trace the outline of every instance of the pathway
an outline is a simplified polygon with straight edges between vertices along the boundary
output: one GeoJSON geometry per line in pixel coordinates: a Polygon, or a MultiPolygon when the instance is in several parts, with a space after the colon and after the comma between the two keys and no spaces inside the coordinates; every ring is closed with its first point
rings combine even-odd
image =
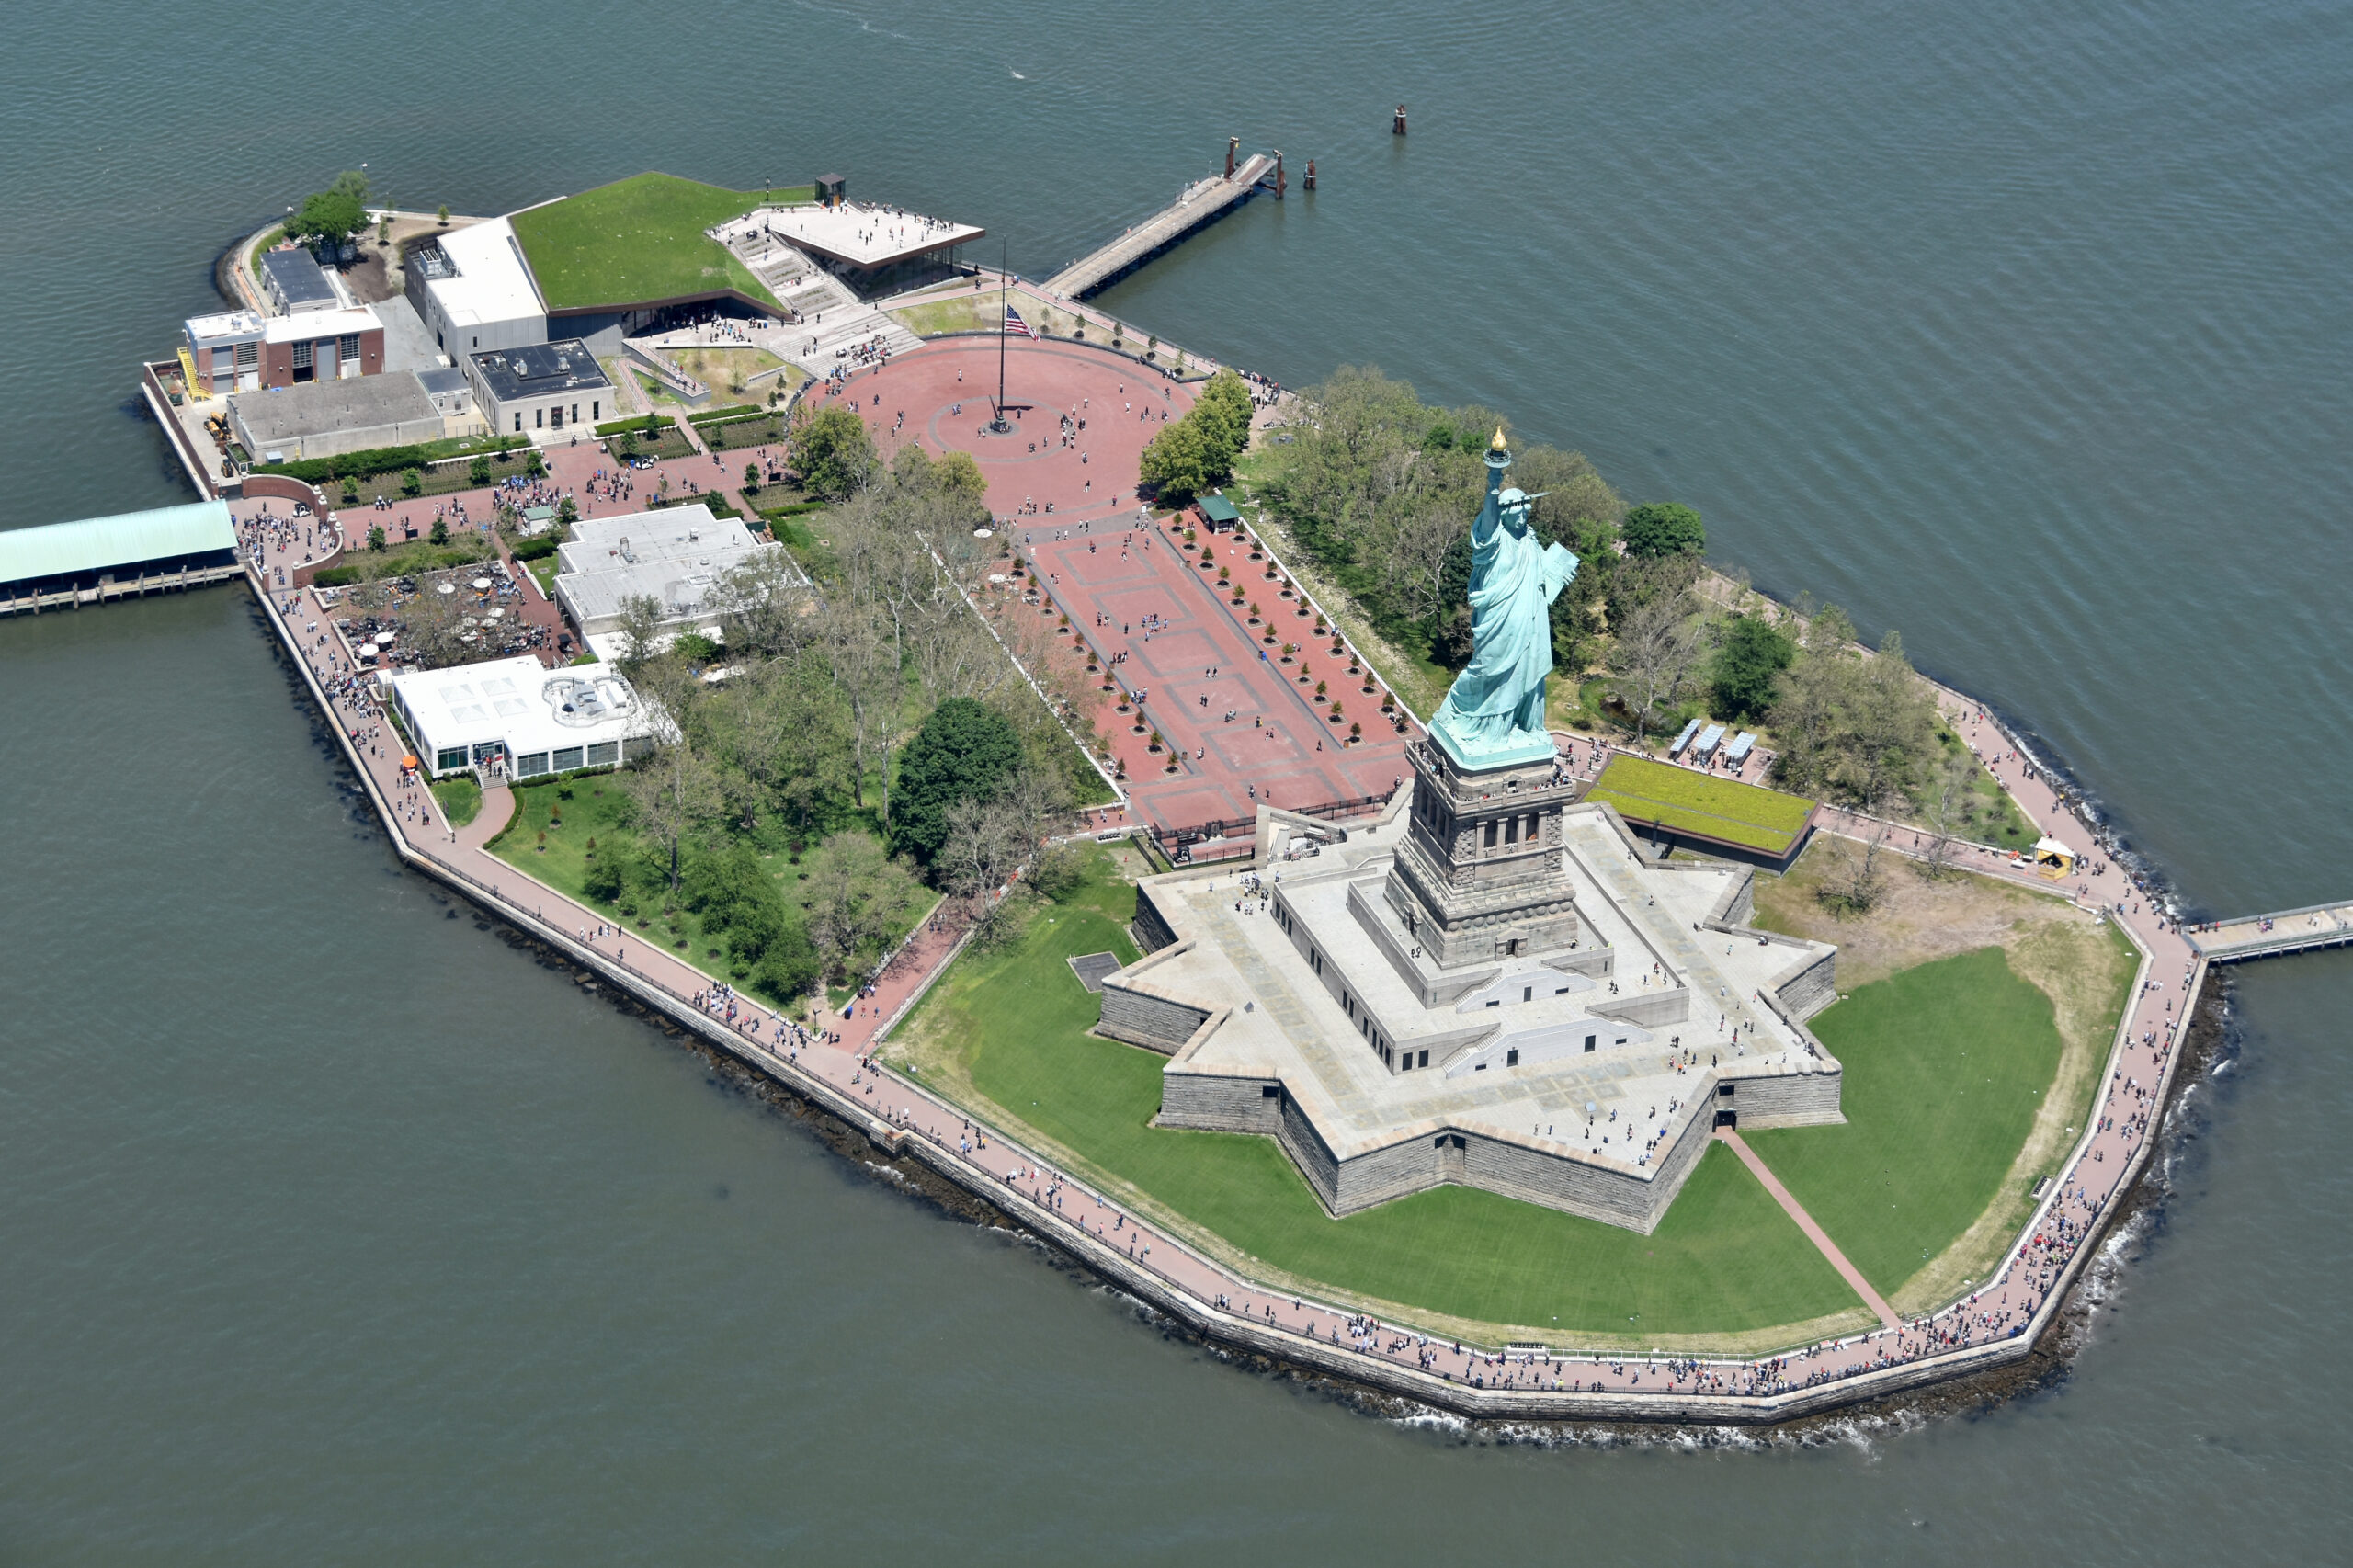
{"type": "Polygon", "coordinates": [[[1890,1331],[1900,1329],[1897,1314],[1733,1129],[1721,1126],[1714,1131],[1715,1139],[1727,1144],[1824,1256],[1868,1304],[1890,1331]]]}

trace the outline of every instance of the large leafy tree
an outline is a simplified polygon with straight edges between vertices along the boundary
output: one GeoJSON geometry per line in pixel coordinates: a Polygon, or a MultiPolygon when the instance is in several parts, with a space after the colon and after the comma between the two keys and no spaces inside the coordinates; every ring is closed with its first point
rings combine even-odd
{"type": "Polygon", "coordinates": [[[366,225],[365,199],[369,189],[368,176],[360,171],[345,171],[327,190],[310,194],[287,226],[289,236],[339,244],[366,225]]]}
{"type": "Polygon", "coordinates": [[[939,852],[951,832],[950,809],[959,802],[991,801],[1022,762],[1022,746],[1012,724],[987,705],[970,698],[950,698],[933,710],[901,753],[891,828],[892,848],[911,854],[927,865],[939,852]]]}
{"type": "Polygon", "coordinates": [[[1721,642],[1714,656],[1711,691],[1715,713],[1727,719],[1752,720],[1761,718],[1772,705],[1779,675],[1790,666],[1797,653],[1795,644],[1777,628],[1758,616],[1733,615],[1723,624],[1721,642]]]}
{"type": "Polygon", "coordinates": [[[864,422],[849,409],[837,403],[819,409],[792,432],[788,444],[791,466],[801,477],[804,488],[813,494],[831,500],[841,500],[865,488],[874,474],[877,460],[873,440],[864,422]]]}
{"type": "Polygon", "coordinates": [[[1654,559],[1678,554],[1700,554],[1705,549],[1705,531],[1699,514],[1688,506],[1672,503],[1653,503],[1633,507],[1626,513],[1620,530],[1629,554],[1639,558],[1654,559]]]}

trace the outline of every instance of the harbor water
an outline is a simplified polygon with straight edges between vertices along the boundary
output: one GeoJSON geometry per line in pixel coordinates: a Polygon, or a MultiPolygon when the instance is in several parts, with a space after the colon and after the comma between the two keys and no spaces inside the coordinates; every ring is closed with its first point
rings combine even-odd
{"type": "MultiPolygon", "coordinates": [[[[136,397],[135,367],[206,309],[222,246],[359,163],[399,206],[492,213],[651,167],[752,188],[840,171],[856,195],[983,224],[1039,277],[1160,206],[1225,148],[1281,148],[1294,177],[1104,296],[1136,328],[1292,383],[1365,362],[1587,454],[1631,497],[1698,506],[1715,554],[1774,593],[1836,602],[1939,677],[1992,703],[2076,776],[2193,914],[2233,914],[2352,896],[2353,533],[2345,513],[2353,432],[2353,19],[2313,0],[1938,7],[1802,0],[1416,8],[1387,1],[1142,8],[926,1],[347,9],[259,0],[227,12],[97,0],[23,15],[0,59],[0,399],[9,455],[0,528],[172,503],[188,490],[136,397]]],[[[1371,1416],[1181,1341],[1024,1242],[938,1215],[395,866],[239,587],[6,622],[0,638],[0,1563],[688,1562],[946,1554],[963,1561],[1620,1562],[2317,1561],[2341,1553],[2353,1444],[2346,1045],[2353,955],[2328,952],[2235,971],[2232,1052],[2189,1096],[2153,1217],[2125,1238],[2087,1345],[2061,1385],[1967,1418],[1851,1425],[1810,1443],[1483,1432],[1371,1416]]]]}

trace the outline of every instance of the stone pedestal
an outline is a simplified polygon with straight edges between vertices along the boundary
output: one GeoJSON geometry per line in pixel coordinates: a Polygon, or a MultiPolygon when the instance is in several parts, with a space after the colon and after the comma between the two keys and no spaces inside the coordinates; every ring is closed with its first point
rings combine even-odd
{"type": "Polygon", "coordinates": [[[1575,794],[1551,757],[1472,770],[1439,747],[1422,741],[1408,752],[1415,777],[1409,828],[1386,881],[1385,897],[1411,935],[1442,968],[1563,951],[1577,940],[1580,928],[1574,896],[1562,857],[1561,813],[1575,794]]]}

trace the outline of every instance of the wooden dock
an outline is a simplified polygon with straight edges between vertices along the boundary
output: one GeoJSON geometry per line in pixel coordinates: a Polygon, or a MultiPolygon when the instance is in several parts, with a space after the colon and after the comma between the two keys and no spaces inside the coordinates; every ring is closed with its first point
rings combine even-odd
{"type": "Polygon", "coordinates": [[[1174,203],[1094,252],[1080,258],[1044,283],[1046,290],[1070,299],[1084,299],[1131,272],[1249,199],[1279,165],[1275,154],[1253,154],[1229,176],[1214,176],[1188,185],[1174,203]]]}
{"type": "Polygon", "coordinates": [[[0,617],[70,609],[155,594],[183,591],[192,587],[236,579],[245,575],[245,566],[241,562],[138,575],[119,581],[108,575],[91,587],[77,586],[15,596],[0,596],[0,617]]]}
{"type": "Polygon", "coordinates": [[[2210,962],[2229,962],[2353,944],[2353,902],[2341,902],[2212,923],[2209,928],[2185,931],[2185,938],[2210,962]]]}

